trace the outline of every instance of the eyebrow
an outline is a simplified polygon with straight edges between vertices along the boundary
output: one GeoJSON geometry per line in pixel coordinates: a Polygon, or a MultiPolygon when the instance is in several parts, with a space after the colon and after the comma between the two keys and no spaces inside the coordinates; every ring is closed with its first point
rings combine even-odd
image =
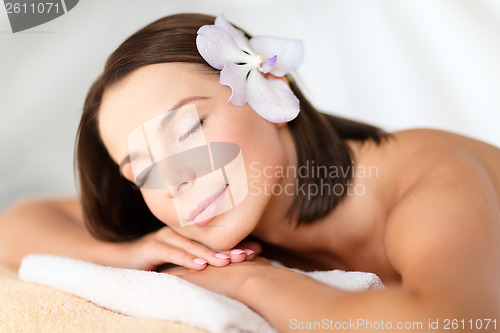
{"type": "MultiPolygon", "coordinates": [[[[168,113],[162,120],[159,126],[160,129],[165,127],[165,126],[175,114],[177,112],[170,112],[172,111],[176,111],[187,104],[197,100],[203,100],[210,99],[210,97],[204,96],[192,96],[184,98],[183,98],[167,111],[168,113]]],[[[119,170],[121,170],[123,166],[131,161],[131,156],[132,156],[136,157],[137,153],[132,153],[128,155],[120,162],[119,166],[119,170]]]]}

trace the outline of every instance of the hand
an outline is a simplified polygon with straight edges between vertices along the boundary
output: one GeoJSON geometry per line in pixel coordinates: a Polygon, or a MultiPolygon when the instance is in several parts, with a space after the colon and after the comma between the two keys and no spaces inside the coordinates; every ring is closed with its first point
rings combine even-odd
{"type": "Polygon", "coordinates": [[[208,267],[202,271],[189,269],[184,267],[172,267],[162,270],[161,272],[178,276],[183,279],[215,292],[225,295],[229,297],[236,298],[237,292],[244,284],[249,277],[268,272],[274,269],[281,269],[276,267],[271,266],[268,260],[262,257],[255,257],[253,261],[248,261],[230,265],[223,267],[208,267]]]}
{"type": "Polygon", "coordinates": [[[121,258],[121,267],[146,270],[155,270],[159,265],[170,263],[181,266],[194,270],[202,270],[209,265],[221,267],[227,265],[232,262],[240,262],[251,259],[262,250],[257,242],[242,242],[239,247],[229,251],[217,252],[195,241],[186,238],[180,235],[168,227],[164,227],[159,230],[132,241],[118,244],[121,248],[120,254],[121,258]]]}

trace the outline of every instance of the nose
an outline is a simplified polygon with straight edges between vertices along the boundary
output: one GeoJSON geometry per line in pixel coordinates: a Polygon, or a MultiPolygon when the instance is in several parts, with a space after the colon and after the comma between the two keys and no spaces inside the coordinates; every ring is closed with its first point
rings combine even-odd
{"type": "Polygon", "coordinates": [[[178,197],[188,190],[192,185],[194,181],[194,179],[192,180],[186,181],[176,184],[169,186],[169,194],[166,194],[171,198],[173,198],[178,197]]]}
{"type": "Polygon", "coordinates": [[[193,182],[192,181],[190,182],[183,182],[177,185],[172,186],[168,187],[160,191],[164,192],[165,196],[169,198],[170,199],[172,199],[180,195],[185,188],[191,186],[189,185],[193,182]]]}
{"type": "Polygon", "coordinates": [[[180,192],[182,189],[183,188],[189,185],[190,184],[186,181],[181,183],[177,186],[177,192],[180,192]]]}
{"type": "Polygon", "coordinates": [[[171,181],[168,182],[171,193],[171,197],[175,197],[179,196],[190,188],[194,182],[196,178],[196,172],[191,168],[185,166],[181,168],[176,168],[175,173],[168,173],[167,178],[171,181]]]}

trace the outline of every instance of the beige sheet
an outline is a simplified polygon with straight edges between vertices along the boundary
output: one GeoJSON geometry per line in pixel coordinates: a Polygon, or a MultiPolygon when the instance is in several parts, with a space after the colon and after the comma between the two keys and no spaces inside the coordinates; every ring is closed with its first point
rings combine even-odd
{"type": "Polygon", "coordinates": [[[186,325],[164,321],[133,318],[116,313],[100,307],[90,302],[50,287],[38,285],[21,281],[17,276],[17,271],[5,265],[0,262],[0,332],[121,332],[159,332],[202,333],[206,331],[186,325]]]}

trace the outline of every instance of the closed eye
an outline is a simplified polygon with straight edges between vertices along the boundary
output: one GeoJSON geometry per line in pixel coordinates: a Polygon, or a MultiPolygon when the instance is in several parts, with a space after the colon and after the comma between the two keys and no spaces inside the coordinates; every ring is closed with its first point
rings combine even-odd
{"type": "Polygon", "coordinates": [[[155,166],[155,164],[152,164],[152,165],[144,169],[136,178],[136,183],[135,185],[139,188],[143,187],[148,179],[148,177],[151,171],[155,166]]]}
{"type": "Polygon", "coordinates": [[[190,136],[195,133],[200,129],[204,122],[204,121],[202,118],[198,123],[193,126],[188,132],[180,137],[179,137],[178,141],[181,142],[188,138],[190,136]]]}
{"type": "MultiPolygon", "coordinates": [[[[152,170],[155,166],[155,164],[154,164],[141,171],[140,174],[136,177],[136,181],[134,185],[139,188],[141,188],[145,185],[152,170]]],[[[200,121],[193,126],[187,133],[178,138],[178,141],[181,142],[185,140],[192,135],[199,131],[204,122],[204,119],[200,119],[200,121]]]]}

